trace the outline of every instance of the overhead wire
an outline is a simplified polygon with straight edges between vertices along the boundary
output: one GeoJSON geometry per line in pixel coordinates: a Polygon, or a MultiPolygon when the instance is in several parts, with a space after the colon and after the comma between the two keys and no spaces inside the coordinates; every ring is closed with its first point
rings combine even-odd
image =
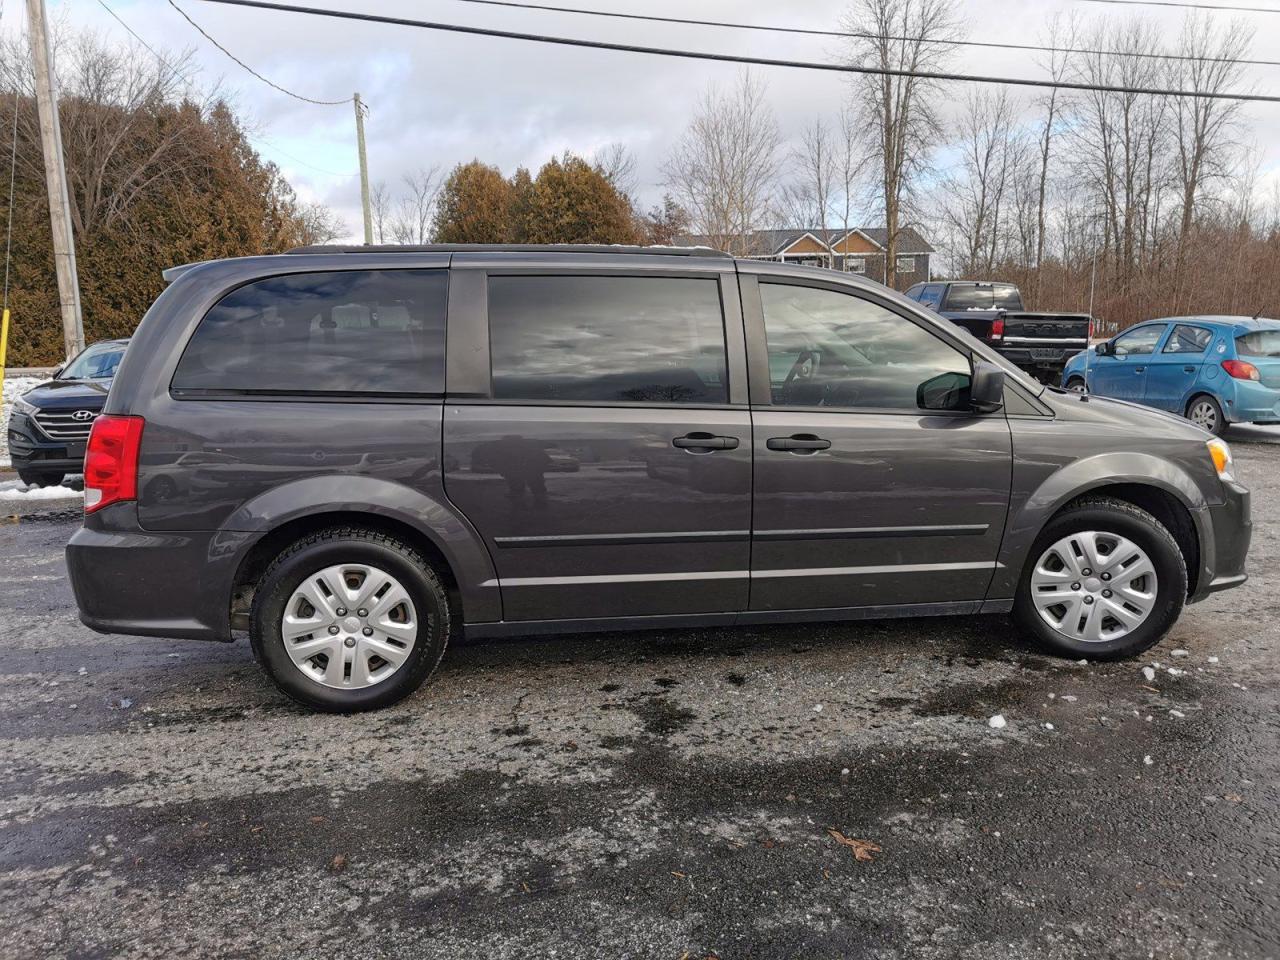
{"type": "Polygon", "coordinates": [[[1220,11],[1276,14],[1280,13],[1280,8],[1267,8],[1231,5],[1220,5],[1192,2],[1179,2],[1179,0],[1081,0],[1082,2],[1132,6],[1152,6],[1176,8],[1185,8],[1220,11]]]}
{"type": "Polygon", "coordinates": [[[326,100],[309,97],[291,90],[269,79],[231,52],[212,36],[173,0],[168,0],[169,5],[176,11],[197,31],[229,58],[257,79],[280,92],[300,101],[316,105],[335,106],[344,105],[353,102],[353,97],[336,100],[326,100]]]}
{"type": "MultiPolygon", "coordinates": [[[[604,18],[809,36],[860,39],[885,39],[895,41],[916,41],[918,37],[851,30],[836,30],[675,17],[614,11],[604,11],[578,7],[520,2],[513,0],[454,0],[454,2],[511,9],[563,13],[604,18]]],[[[931,38],[928,42],[943,45],[1038,52],[1133,57],[1177,61],[1218,62],[1263,66],[1280,66],[1280,61],[1204,56],[1168,53],[1133,53],[1095,48],[944,38],[931,38]]]]}
{"type": "Polygon", "coordinates": [[[977,75],[935,71],[922,71],[859,65],[802,61],[649,46],[430,21],[353,11],[311,7],[260,0],[199,0],[204,2],[298,14],[547,44],[686,59],[866,75],[905,77],[930,80],[1061,89],[1243,102],[1280,103],[1280,96],[1096,84],[1077,81],[977,75]]]}

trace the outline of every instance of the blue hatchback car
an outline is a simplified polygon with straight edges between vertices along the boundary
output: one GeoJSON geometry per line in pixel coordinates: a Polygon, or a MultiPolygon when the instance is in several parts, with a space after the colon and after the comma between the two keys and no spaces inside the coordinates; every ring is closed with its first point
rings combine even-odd
{"type": "Polygon", "coordinates": [[[1062,385],[1068,389],[1142,404],[1182,415],[1214,434],[1220,434],[1232,423],[1280,423],[1280,321],[1226,316],[1168,318],[1141,323],[1069,359],[1063,371],[1062,385]]]}

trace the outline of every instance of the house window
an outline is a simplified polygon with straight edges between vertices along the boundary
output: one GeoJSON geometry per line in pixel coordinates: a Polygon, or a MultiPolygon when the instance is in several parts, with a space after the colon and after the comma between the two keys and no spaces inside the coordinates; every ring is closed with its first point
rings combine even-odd
{"type": "Polygon", "coordinates": [[[896,257],[896,272],[899,274],[914,273],[916,270],[915,257],[905,256],[896,257]]]}
{"type": "Polygon", "coordinates": [[[846,272],[858,274],[865,274],[866,270],[865,262],[865,258],[846,258],[844,261],[844,268],[846,272]]]}

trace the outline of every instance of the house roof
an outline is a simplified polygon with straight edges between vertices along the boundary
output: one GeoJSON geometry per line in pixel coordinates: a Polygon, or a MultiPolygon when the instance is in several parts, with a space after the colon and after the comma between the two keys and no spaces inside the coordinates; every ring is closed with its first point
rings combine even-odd
{"type": "MultiPolygon", "coordinates": [[[[845,235],[847,231],[834,229],[822,230],[817,228],[799,229],[754,230],[748,245],[748,256],[777,256],[807,235],[829,246],[839,242],[845,235]]],[[[936,250],[912,227],[901,227],[898,233],[898,255],[931,254],[936,250]]],[[[887,245],[888,231],[881,227],[856,227],[847,232],[858,232],[882,249],[887,245]]],[[[677,246],[714,246],[713,238],[703,235],[686,235],[674,239],[677,246]]]]}

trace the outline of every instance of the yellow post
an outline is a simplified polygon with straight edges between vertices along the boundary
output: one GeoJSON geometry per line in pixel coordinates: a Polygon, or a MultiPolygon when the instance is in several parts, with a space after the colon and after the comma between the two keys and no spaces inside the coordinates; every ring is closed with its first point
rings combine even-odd
{"type": "Polygon", "coordinates": [[[2,398],[5,375],[5,369],[7,358],[7,343],[9,327],[10,313],[9,309],[5,308],[0,319],[0,398],[2,398]]]}

